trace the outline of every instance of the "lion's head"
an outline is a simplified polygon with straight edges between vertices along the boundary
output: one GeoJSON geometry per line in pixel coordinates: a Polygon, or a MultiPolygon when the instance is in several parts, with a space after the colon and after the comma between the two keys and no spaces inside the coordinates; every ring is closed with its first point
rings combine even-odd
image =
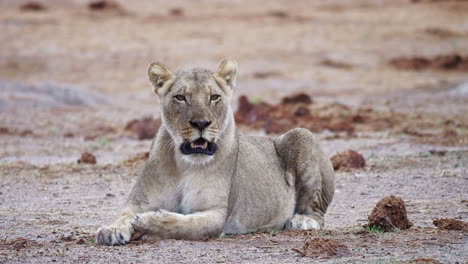
{"type": "Polygon", "coordinates": [[[153,90],[159,97],[162,110],[162,116],[163,124],[172,137],[172,142],[180,152],[185,160],[191,163],[208,163],[217,152],[220,136],[226,128],[232,112],[229,102],[235,85],[237,70],[237,63],[233,60],[224,60],[219,67],[216,74],[204,69],[195,69],[187,71],[179,71],[173,74],[164,66],[157,62],[150,64],[148,71],[149,79],[153,86],[153,90]]]}

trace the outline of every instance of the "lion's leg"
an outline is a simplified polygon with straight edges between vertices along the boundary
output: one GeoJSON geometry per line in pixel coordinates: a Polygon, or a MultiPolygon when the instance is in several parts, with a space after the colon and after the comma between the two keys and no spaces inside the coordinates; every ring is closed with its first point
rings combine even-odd
{"type": "Polygon", "coordinates": [[[318,141],[315,137],[309,130],[298,128],[290,131],[275,139],[275,144],[279,157],[284,161],[286,168],[286,172],[294,176],[295,180],[296,194],[296,200],[295,215],[287,222],[287,227],[295,229],[308,229],[312,228],[319,229],[324,226],[324,215],[333,197],[335,189],[334,180],[334,172],[330,161],[326,156],[319,145],[318,141]]]}
{"type": "Polygon", "coordinates": [[[96,238],[96,243],[106,245],[123,245],[129,242],[134,232],[135,232],[131,222],[134,218],[136,213],[139,212],[132,207],[127,207],[118,214],[115,220],[111,225],[107,226],[101,226],[96,233],[95,240],[96,238]]]}
{"type": "Polygon", "coordinates": [[[133,219],[132,224],[135,230],[145,233],[149,239],[164,239],[168,238],[181,239],[193,239],[193,240],[216,236],[220,235],[224,226],[226,211],[225,209],[219,209],[217,210],[209,210],[186,215],[162,210],[147,212],[138,215],[133,219]]]}
{"type": "MultiPolygon", "coordinates": [[[[103,226],[97,230],[95,237],[96,243],[104,245],[123,245],[129,242],[132,236],[135,231],[131,223],[137,214],[149,209],[151,207],[160,207],[160,204],[163,199],[158,199],[159,203],[154,203],[152,204],[147,200],[152,188],[159,192],[159,189],[155,188],[152,179],[153,175],[156,171],[154,167],[157,163],[148,161],[145,165],[142,173],[133,187],[126,205],[117,215],[114,221],[109,225],[103,226]]],[[[159,184],[158,187],[163,188],[165,184],[159,184]]]]}

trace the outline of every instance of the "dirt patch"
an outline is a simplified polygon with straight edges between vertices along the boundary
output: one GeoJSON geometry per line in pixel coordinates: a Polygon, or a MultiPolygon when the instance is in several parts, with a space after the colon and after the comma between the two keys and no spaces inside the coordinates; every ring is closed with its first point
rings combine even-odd
{"type": "Polygon", "coordinates": [[[319,133],[326,130],[333,133],[325,138],[329,139],[358,136],[357,132],[371,132],[386,131],[392,134],[399,134],[403,133],[412,137],[418,143],[438,145],[457,146],[468,144],[468,123],[465,119],[454,120],[431,113],[402,113],[391,110],[385,111],[367,107],[352,107],[338,103],[327,103],[315,102],[306,94],[294,94],[283,98],[279,104],[269,104],[256,97],[249,100],[245,95],[239,97],[238,109],[235,114],[236,121],[239,126],[245,126],[255,129],[263,129],[268,134],[280,134],[297,127],[306,128],[313,132],[319,133]]]}
{"type": "Polygon", "coordinates": [[[19,7],[21,11],[31,11],[35,12],[39,11],[43,11],[47,9],[45,5],[41,3],[37,2],[28,2],[24,4],[23,4],[19,7]]]}
{"type": "Polygon", "coordinates": [[[63,235],[57,240],[51,241],[54,243],[65,243],[81,245],[86,244],[93,244],[94,242],[94,235],[91,235],[87,233],[83,234],[77,234],[76,232],[72,232],[72,234],[67,235],[63,235]]]}
{"type": "Polygon", "coordinates": [[[306,94],[297,94],[282,98],[281,103],[275,105],[269,104],[260,100],[251,101],[245,96],[239,96],[239,108],[235,114],[236,122],[242,126],[247,126],[257,129],[264,129],[267,134],[276,134],[283,133],[291,129],[298,127],[306,128],[314,132],[321,132],[326,130],[336,133],[340,133],[344,132],[346,136],[353,136],[355,131],[379,131],[391,129],[400,132],[406,123],[413,124],[411,116],[393,111],[383,112],[368,108],[352,108],[342,104],[336,103],[319,104],[313,103],[312,99],[306,94]]]}
{"type": "Polygon", "coordinates": [[[412,3],[423,3],[430,2],[428,3],[432,2],[434,3],[441,2],[465,2],[468,0],[411,0],[412,3]]]}
{"type": "Polygon", "coordinates": [[[467,35],[466,33],[456,32],[448,29],[436,27],[430,27],[425,29],[425,33],[442,39],[457,37],[462,37],[467,35]]]}
{"type": "Polygon", "coordinates": [[[303,257],[321,258],[342,257],[346,256],[350,256],[351,254],[347,246],[339,241],[334,239],[326,238],[318,237],[320,238],[307,238],[302,248],[302,249],[293,248],[292,250],[298,253],[303,257]]]}
{"type": "Polygon", "coordinates": [[[342,104],[334,103],[317,105],[313,104],[313,100],[306,94],[296,94],[282,98],[281,103],[274,105],[261,101],[253,103],[248,100],[246,96],[239,96],[239,107],[235,115],[236,121],[238,124],[247,126],[258,129],[263,128],[267,134],[274,134],[283,133],[291,129],[298,127],[306,128],[314,132],[320,132],[327,130],[337,133],[343,132],[350,136],[355,132],[356,126],[360,125],[360,130],[380,130],[387,129],[404,120],[402,116],[396,113],[379,113],[370,109],[358,108],[360,109],[353,109],[342,104]]]}
{"type": "Polygon", "coordinates": [[[337,170],[345,170],[361,168],[365,167],[366,163],[364,158],[362,155],[355,151],[351,150],[347,150],[345,151],[337,154],[332,157],[331,160],[334,169],[337,170]]]}
{"type": "Polygon", "coordinates": [[[368,219],[369,223],[365,226],[370,228],[374,227],[379,228],[386,232],[392,231],[396,229],[404,230],[410,228],[412,224],[407,217],[407,213],[404,201],[400,198],[392,195],[387,197],[386,197],[377,203],[368,219]]]}
{"type": "Polygon", "coordinates": [[[441,262],[435,259],[431,258],[417,258],[419,259],[415,259],[408,262],[407,263],[424,264],[440,264],[441,262]]]}
{"type": "Polygon", "coordinates": [[[325,59],[320,62],[320,65],[329,67],[341,69],[348,70],[353,68],[353,65],[343,62],[336,61],[329,59],[325,59]]]}
{"type": "Polygon", "coordinates": [[[289,18],[290,16],[287,11],[283,10],[271,10],[267,12],[267,15],[273,17],[283,19],[289,18]]]}
{"type": "Polygon", "coordinates": [[[468,232],[468,223],[465,222],[460,220],[452,219],[435,219],[434,221],[433,219],[433,224],[437,227],[441,229],[450,230],[455,230],[468,232]]]}
{"type": "Polygon", "coordinates": [[[415,119],[414,122],[408,122],[403,126],[401,128],[400,132],[413,136],[417,143],[437,145],[454,146],[468,145],[468,127],[465,120],[457,120],[445,119],[447,120],[436,119],[430,120],[430,116],[417,115],[421,118],[419,120],[415,119]]]}
{"type": "Polygon", "coordinates": [[[161,120],[159,119],[154,119],[151,117],[144,117],[141,119],[134,119],[128,122],[125,127],[125,130],[128,131],[133,132],[131,133],[136,134],[139,140],[152,139],[154,138],[158,130],[161,125],[161,120]]]}
{"type": "Polygon", "coordinates": [[[429,153],[433,155],[436,155],[441,157],[446,155],[447,153],[447,151],[441,150],[429,150],[429,153]]]}
{"type": "MultiPolygon", "coordinates": [[[[267,134],[272,134],[283,133],[291,129],[298,127],[303,127],[315,132],[319,132],[327,129],[336,132],[345,132],[350,133],[354,132],[354,126],[347,120],[335,119],[336,113],[333,113],[327,109],[318,107],[311,108],[312,99],[307,94],[298,94],[282,98],[282,103],[275,105],[271,105],[262,101],[251,103],[246,96],[239,96],[239,108],[235,114],[236,122],[241,125],[245,125],[254,128],[263,128],[267,134]]],[[[342,107],[347,109],[345,106],[342,107]]]]}
{"type": "Polygon", "coordinates": [[[299,104],[297,103],[312,104],[313,102],[313,101],[310,96],[304,93],[300,93],[298,94],[297,94],[290,96],[283,97],[282,102],[282,104],[299,104]]]}
{"type": "Polygon", "coordinates": [[[435,57],[426,57],[418,56],[407,58],[409,57],[399,57],[391,60],[390,65],[398,69],[409,70],[425,70],[429,69],[436,70],[451,70],[468,71],[468,56],[461,55],[456,53],[453,54],[439,55],[435,57]]]}
{"type": "Polygon", "coordinates": [[[22,130],[11,129],[7,127],[0,127],[0,135],[14,135],[23,137],[33,135],[33,133],[30,129],[22,130]]]}
{"type": "Polygon", "coordinates": [[[96,158],[93,154],[88,152],[84,152],[83,154],[82,152],[81,158],[77,161],[79,164],[81,163],[96,164],[96,158]]]}
{"type": "Polygon", "coordinates": [[[140,153],[130,158],[123,162],[127,166],[133,166],[141,163],[146,161],[149,157],[149,152],[142,152],[144,153],[140,153]]]}
{"type": "Polygon", "coordinates": [[[62,236],[60,237],[60,241],[67,242],[73,241],[75,238],[71,235],[67,235],[69,236],[62,236]]]}
{"type": "Polygon", "coordinates": [[[265,79],[275,77],[282,77],[282,73],[277,71],[261,71],[257,72],[254,72],[251,76],[257,79],[265,79]]]}
{"type": "Polygon", "coordinates": [[[40,243],[36,242],[36,241],[21,237],[10,240],[7,240],[7,239],[0,241],[0,248],[5,249],[14,250],[18,251],[23,249],[27,249],[32,247],[36,247],[40,246],[40,243]]]}
{"type": "MultiPolygon", "coordinates": [[[[83,122],[80,126],[79,131],[80,129],[79,133],[83,135],[84,140],[91,141],[89,140],[94,140],[98,138],[102,138],[104,137],[109,138],[116,137],[118,134],[118,130],[114,127],[104,124],[96,124],[96,122],[83,122]]],[[[64,132],[64,137],[72,137],[76,136],[75,134],[69,131],[65,133],[64,132]]]]}

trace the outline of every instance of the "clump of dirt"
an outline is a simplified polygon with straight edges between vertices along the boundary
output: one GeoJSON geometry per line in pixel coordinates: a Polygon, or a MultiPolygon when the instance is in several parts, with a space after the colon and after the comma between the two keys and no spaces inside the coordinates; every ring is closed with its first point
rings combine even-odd
{"type": "Polygon", "coordinates": [[[390,65],[398,69],[409,70],[424,70],[428,69],[439,70],[453,70],[468,71],[468,56],[464,56],[456,53],[452,54],[440,55],[431,58],[419,56],[407,58],[408,57],[401,57],[395,58],[390,61],[390,65]]]}
{"type": "Polygon", "coordinates": [[[297,94],[290,96],[283,97],[282,102],[282,104],[295,104],[299,103],[310,104],[314,103],[310,96],[304,93],[300,93],[298,94],[297,94]]]}
{"type": "Polygon", "coordinates": [[[347,246],[337,240],[328,238],[318,237],[312,238],[308,237],[305,242],[302,249],[293,248],[292,250],[298,253],[303,257],[321,258],[340,257],[350,256],[351,254],[347,246]]]}
{"type": "Polygon", "coordinates": [[[25,3],[20,6],[20,10],[23,11],[32,11],[36,12],[39,11],[43,11],[47,9],[45,5],[41,3],[37,2],[28,2],[26,3],[25,3]]]}
{"type": "Polygon", "coordinates": [[[139,140],[152,139],[154,138],[158,130],[161,125],[161,120],[159,119],[154,119],[151,117],[145,117],[141,119],[134,119],[128,122],[125,127],[125,130],[133,133],[136,134],[139,140]]]}
{"type": "Polygon", "coordinates": [[[0,241],[0,248],[13,249],[18,251],[23,249],[27,249],[33,247],[41,246],[39,243],[33,240],[28,239],[21,237],[10,240],[4,240],[0,241]]]}
{"type": "Polygon", "coordinates": [[[84,152],[83,154],[82,152],[81,158],[77,161],[79,164],[81,163],[96,164],[96,158],[93,154],[88,152],[84,152]]]}
{"type": "Polygon", "coordinates": [[[357,152],[353,150],[347,150],[345,151],[337,154],[332,157],[331,160],[334,169],[337,170],[345,170],[361,168],[365,167],[366,163],[364,157],[360,154],[357,152]]]}
{"type": "Polygon", "coordinates": [[[441,229],[450,230],[455,230],[468,232],[468,223],[465,222],[460,220],[454,219],[434,219],[433,222],[433,224],[437,227],[441,229]]]}
{"type": "Polygon", "coordinates": [[[111,14],[124,15],[128,15],[128,12],[116,2],[112,1],[100,0],[96,0],[98,1],[93,1],[88,4],[88,9],[94,12],[106,12],[111,14]]]}
{"type": "Polygon", "coordinates": [[[63,135],[64,137],[69,138],[73,138],[75,135],[71,132],[65,132],[63,135]]]}
{"type": "Polygon", "coordinates": [[[376,227],[381,229],[387,232],[392,231],[396,229],[404,230],[410,228],[412,224],[407,217],[407,213],[404,201],[400,198],[393,195],[386,197],[377,203],[373,210],[371,214],[368,218],[369,222],[365,227],[376,227]]]}
{"type": "Polygon", "coordinates": [[[184,16],[184,9],[180,7],[174,7],[169,10],[169,13],[171,16],[180,17],[184,16]]]}
{"type": "Polygon", "coordinates": [[[119,8],[119,5],[116,3],[112,1],[98,0],[100,1],[93,1],[88,4],[88,8],[91,10],[99,10],[114,9],[119,8]]]}

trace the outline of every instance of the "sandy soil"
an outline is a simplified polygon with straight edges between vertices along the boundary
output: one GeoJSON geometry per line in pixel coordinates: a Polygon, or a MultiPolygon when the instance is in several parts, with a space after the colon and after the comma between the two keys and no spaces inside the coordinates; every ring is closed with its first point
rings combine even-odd
{"type": "MultiPolygon", "coordinates": [[[[239,1],[122,1],[119,8],[90,11],[86,1],[41,1],[47,9],[36,11],[19,10],[22,1],[0,0],[0,158],[0,263],[39,263],[62,262],[97,263],[311,263],[402,263],[417,260],[421,263],[468,263],[468,232],[438,229],[432,224],[434,218],[453,218],[468,222],[468,74],[462,60],[439,61],[438,55],[468,56],[468,1],[296,1],[292,4],[259,0],[246,3],[239,1]],[[135,242],[123,247],[95,246],[92,236],[98,227],[109,222],[115,212],[123,203],[138,174],[151,141],[138,139],[137,135],[124,129],[131,119],[159,115],[158,103],[147,82],[146,67],[157,59],[172,68],[207,67],[214,70],[223,57],[235,57],[240,65],[237,93],[275,105],[286,95],[302,91],[313,98],[312,115],[319,115],[344,104],[351,114],[367,108],[379,113],[371,123],[340,117],[355,127],[353,133],[325,130],[316,131],[329,157],[350,148],[363,155],[366,161],[365,168],[337,171],[337,193],[326,217],[327,229],[319,231],[276,231],[200,241],[165,240],[154,243],[135,242]],[[362,228],[374,206],[380,199],[393,194],[405,200],[409,218],[413,225],[410,229],[387,233],[362,228]],[[307,238],[334,239],[345,245],[350,253],[312,259],[299,253],[307,238]],[[85,150],[97,157],[97,164],[78,164],[77,160],[85,150]],[[406,58],[403,68],[391,62],[396,58],[406,58]],[[385,126],[378,122],[385,112],[385,126]]],[[[262,126],[240,125],[242,133],[266,135],[262,126]]],[[[232,103],[237,108],[237,97],[232,103]]]]}

